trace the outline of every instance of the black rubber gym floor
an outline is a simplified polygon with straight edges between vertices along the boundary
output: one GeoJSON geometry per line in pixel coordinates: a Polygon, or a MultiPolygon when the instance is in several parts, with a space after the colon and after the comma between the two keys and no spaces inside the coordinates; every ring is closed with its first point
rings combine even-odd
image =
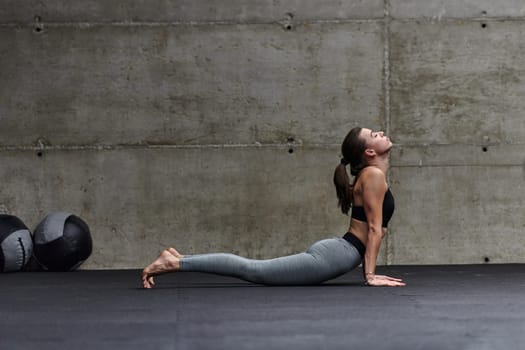
{"type": "Polygon", "coordinates": [[[288,349],[522,349],[525,345],[525,265],[460,265],[456,266],[400,266],[378,267],[379,272],[404,278],[409,286],[401,288],[376,288],[363,286],[357,270],[320,286],[298,287],[264,287],[232,278],[196,273],[180,273],[157,277],[156,289],[141,290],[138,270],[84,271],[65,273],[25,272],[0,274],[0,349],[74,349],[288,349]]]}

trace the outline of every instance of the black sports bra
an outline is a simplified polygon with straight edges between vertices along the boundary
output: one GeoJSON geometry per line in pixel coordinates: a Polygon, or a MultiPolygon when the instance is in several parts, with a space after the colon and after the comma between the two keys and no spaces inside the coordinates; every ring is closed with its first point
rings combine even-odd
{"type": "MultiPolygon", "coordinates": [[[[382,221],[382,228],[386,228],[393,214],[395,207],[395,203],[394,198],[389,188],[386,193],[383,201],[382,216],[383,216],[382,221]]],[[[367,222],[367,218],[364,209],[364,207],[360,206],[352,206],[352,213],[351,217],[360,221],[367,222]]]]}

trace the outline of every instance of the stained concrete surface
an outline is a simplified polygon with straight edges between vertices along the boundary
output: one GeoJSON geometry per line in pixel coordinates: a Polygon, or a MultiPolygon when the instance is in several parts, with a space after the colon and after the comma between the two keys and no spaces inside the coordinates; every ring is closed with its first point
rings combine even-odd
{"type": "Polygon", "coordinates": [[[525,132],[522,114],[525,91],[523,87],[523,7],[520,1],[366,1],[362,0],[296,1],[231,1],[227,4],[213,0],[131,1],[0,0],[0,165],[0,211],[18,216],[31,228],[49,211],[66,210],[81,216],[92,228],[96,249],[85,268],[138,268],[160,249],[172,244],[191,252],[230,251],[253,257],[270,257],[300,251],[319,238],[342,234],[349,222],[337,211],[331,179],[339,158],[339,145],[349,128],[358,125],[385,130],[395,142],[388,177],[398,205],[382,249],[380,264],[478,263],[486,260],[502,263],[525,262],[523,193],[525,132]]]}

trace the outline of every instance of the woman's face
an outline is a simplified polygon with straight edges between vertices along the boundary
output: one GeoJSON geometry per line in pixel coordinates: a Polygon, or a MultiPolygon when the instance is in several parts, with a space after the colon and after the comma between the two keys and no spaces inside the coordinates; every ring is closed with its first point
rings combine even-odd
{"type": "Polygon", "coordinates": [[[392,147],[392,143],[389,138],[385,136],[383,131],[372,131],[371,129],[363,128],[360,133],[360,137],[365,140],[366,145],[367,149],[371,149],[375,151],[379,155],[385,154],[385,153],[389,152],[392,147]]]}

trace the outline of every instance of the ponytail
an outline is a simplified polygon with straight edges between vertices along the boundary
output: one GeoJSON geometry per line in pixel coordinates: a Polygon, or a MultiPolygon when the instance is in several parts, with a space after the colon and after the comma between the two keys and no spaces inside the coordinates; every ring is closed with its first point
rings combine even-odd
{"type": "Polygon", "coordinates": [[[359,137],[360,133],[362,129],[359,127],[355,127],[346,136],[341,147],[343,157],[340,163],[336,168],[334,174],[334,183],[338,200],[338,205],[343,213],[343,214],[347,215],[353,203],[353,190],[355,182],[360,173],[367,165],[363,155],[366,148],[366,144],[364,140],[359,137]],[[346,165],[350,165],[351,175],[355,176],[353,184],[350,183],[350,179],[346,169],[346,165]]]}
{"type": "Polygon", "coordinates": [[[335,169],[333,181],[335,186],[338,200],[338,207],[340,207],[343,214],[348,215],[349,210],[352,205],[353,201],[353,186],[350,182],[348,174],[346,170],[346,166],[341,162],[335,169]]]}

